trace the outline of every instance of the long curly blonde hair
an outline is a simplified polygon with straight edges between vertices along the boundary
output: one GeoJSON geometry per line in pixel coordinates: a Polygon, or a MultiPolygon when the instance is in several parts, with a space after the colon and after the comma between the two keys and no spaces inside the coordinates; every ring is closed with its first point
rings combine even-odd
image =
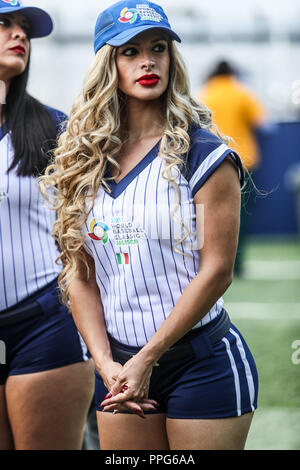
{"type": "MultiPolygon", "coordinates": [[[[109,179],[104,177],[109,164],[120,172],[120,167],[117,158],[122,146],[122,138],[124,127],[122,117],[126,108],[126,98],[118,88],[118,75],[116,63],[116,48],[105,44],[97,53],[83,84],[83,89],[72,107],[71,115],[64,133],[60,136],[54,158],[40,181],[41,192],[51,203],[52,208],[58,213],[52,234],[58,242],[61,252],[59,259],[63,266],[59,279],[59,285],[64,303],[68,304],[70,283],[81,261],[89,272],[83,251],[84,239],[81,229],[86,222],[95,200],[98,191],[101,184],[110,194],[111,190],[107,183],[109,179]],[[48,195],[51,187],[52,196],[48,195]],[[87,197],[91,203],[87,205],[87,197]]],[[[184,165],[183,157],[189,150],[190,146],[189,127],[194,123],[207,130],[214,128],[217,134],[227,144],[229,139],[220,134],[212,122],[212,113],[207,107],[192,98],[186,71],[183,61],[174,43],[169,41],[170,63],[170,76],[168,88],[163,98],[163,108],[165,120],[158,156],[165,160],[163,175],[178,192],[178,202],[173,213],[173,219],[181,201],[181,192],[172,169],[184,165]]],[[[185,241],[189,234],[188,229],[182,221],[176,219],[188,233],[173,248],[178,252],[177,245],[185,241]]]]}

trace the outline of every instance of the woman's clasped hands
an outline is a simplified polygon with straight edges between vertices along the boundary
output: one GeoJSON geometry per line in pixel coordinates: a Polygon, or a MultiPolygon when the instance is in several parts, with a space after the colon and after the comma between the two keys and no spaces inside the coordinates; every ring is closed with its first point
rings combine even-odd
{"type": "Polygon", "coordinates": [[[131,358],[124,366],[115,362],[108,364],[105,372],[102,367],[101,375],[109,392],[105,397],[100,406],[104,407],[103,412],[114,411],[114,415],[125,411],[136,414],[145,420],[144,411],[153,411],[157,409],[159,405],[155,400],[149,399],[149,386],[153,368],[153,364],[145,366],[145,362],[137,355],[131,358]]]}

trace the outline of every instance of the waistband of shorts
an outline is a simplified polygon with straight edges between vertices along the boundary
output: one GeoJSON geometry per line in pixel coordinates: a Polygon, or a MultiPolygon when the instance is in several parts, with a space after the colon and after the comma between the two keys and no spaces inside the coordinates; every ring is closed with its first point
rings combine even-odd
{"type": "MultiPolygon", "coordinates": [[[[178,342],[161,356],[161,357],[157,362],[159,364],[164,362],[171,361],[194,355],[194,350],[190,341],[190,339],[205,332],[212,346],[223,338],[229,331],[231,325],[231,321],[227,311],[223,308],[218,317],[210,324],[204,326],[190,331],[182,340],[178,342]]],[[[126,362],[140,350],[140,348],[123,345],[109,335],[108,335],[111,347],[112,355],[126,362]]]]}
{"type": "Polygon", "coordinates": [[[43,312],[40,305],[37,301],[38,298],[52,291],[56,288],[57,284],[57,277],[52,282],[14,306],[4,311],[0,312],[0,327],[7,326],[13,324],[15,324],[42,314],[43,312]]]}

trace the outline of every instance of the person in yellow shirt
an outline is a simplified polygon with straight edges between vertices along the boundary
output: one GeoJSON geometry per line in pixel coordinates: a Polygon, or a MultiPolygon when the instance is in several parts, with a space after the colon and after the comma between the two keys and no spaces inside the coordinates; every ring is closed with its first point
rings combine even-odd
{"type": "MultiPolygon", "coordinates": [[[[217,64],[215,69],[210,75],[204,86],[199,92],[197,98],[209,108],[213,114],[213,122],[217,125],[219,132],[233,139],[230,143],[231,147],[238,153],[242,160],[244,166],[250,173],[253,180],[255,172],[260,163],[260,158],[259,149],[256,141],[255,130],[266,122],[266,114],[263,106],[254,95],[239,79],[237,72],[227,61],[222,61],[217,64]]],[[[240,236],[235,268],[235,274],[240,276],[243,272],[243,259],[245,244],[248,229],[249,217],[252,212],[253,206],[253,195],[246,191],[244,192],[242,203],[240,236]]]]}

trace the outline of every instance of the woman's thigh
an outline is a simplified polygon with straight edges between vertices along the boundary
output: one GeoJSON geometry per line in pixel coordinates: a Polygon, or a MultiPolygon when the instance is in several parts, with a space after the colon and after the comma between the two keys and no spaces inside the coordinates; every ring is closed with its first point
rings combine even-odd
{"type": "Polygon", "coordinates": [[[166,419],[165,414],[151,414],[146,415],[146,419],[142,419],[134,414],[121,414],[113,415],[113,413],[97,411],[98,430],[100,439],[100,446],[101,450],[169,450],[169,446],[166,433],[166,419]]]}
{"type": "Polygon", "coordinates": [[[167,419],[166,425],[169,444],[171,450],[244,450],[245,444],[253,416],[253,412],[241,416],[223,419],[200,420],[194,419],[183,420],[177,419],[167,419]]]}
{"type": "Polygon", "coordinates": [[[5,388],[4,386],[0,386],[0,450],[13,450],[13,441],[9,422],[7,412],[6,400],[5,395],[5,388]]]}
{"type": "Polygon", "coordinates": [[[9,376],[6,385],[6,394],[8,414],[16,450],[81,450],[83,431],[87,414],[93,395],[93,374],[94,366],[93,361],[89,360],[60,368],[31,374],[9,376]]]}

